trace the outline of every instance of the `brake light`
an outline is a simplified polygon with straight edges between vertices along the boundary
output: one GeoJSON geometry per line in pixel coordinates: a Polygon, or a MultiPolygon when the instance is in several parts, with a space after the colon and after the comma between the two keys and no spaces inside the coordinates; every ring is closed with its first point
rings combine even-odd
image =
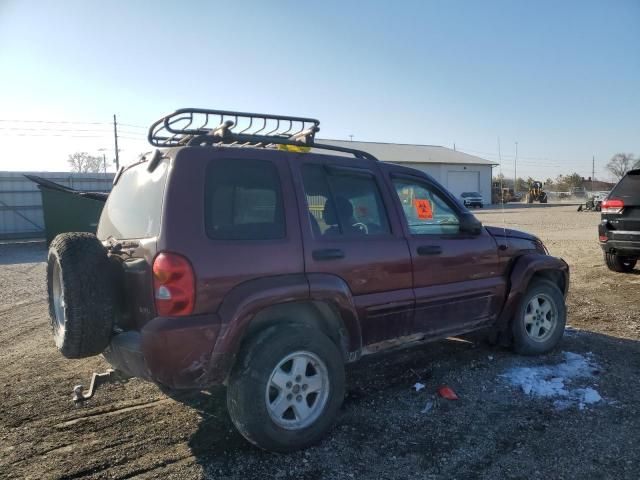
{"type": "Polygon", "coordinates": [[[601,205],[601,213],[621,213],[624,207],[624,201],[617,199],[611,199],[609,200],[604,200],[601,205]]]}
{"type": "Polygon", "coordinates": [[[607,242],[608,240],[608,239],[607,235],[599,235],[599,241],[602,242],[607,242]]]}
{"type": "Polygon", "coordinates": [[[157,314],[161,316],[184,316],[192,313],[195,302],[195,286],[194,273],[191,265],[186,258],[178,254],[166,252],[162,252],[156,256],[153,265],[153,282],[155,302],[157,314]]]}

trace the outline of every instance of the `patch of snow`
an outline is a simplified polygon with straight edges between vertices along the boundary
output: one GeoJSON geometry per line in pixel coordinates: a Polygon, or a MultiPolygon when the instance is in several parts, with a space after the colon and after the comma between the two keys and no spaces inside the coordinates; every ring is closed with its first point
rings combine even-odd
{"type": "Polygon", "coordinates": [[[580,395],[579,402],[578,406],[580,410],[584,409],[586,405],[597,403],[603,400],[600,394],[594,389],[589,387],[582,389],[576,389],[576,392],[580,395]]]}
{"type": "Polygon", "coordinates": [[[434,402],[433,400],[429,400],[421,411],[422,414],[427,413],[432,410],[434,406],[434,402]]]}
{"type": "Polygon", "coordinates": [[[418,392],[426,387],[425,386],[425,385],[421,383],[417,382],[414,386],[416,392],[418,392]]]}
{"type": "Polygon", "coordinates": [[[592,354],[581,355],[571,352],[563,352],[564,362],[554,365],[547,365],[532,367],[514,367],[501,375],[513,385],[520,388],[525,395],[548,398],[561,397],[553,403],[556,409],[563,410],[575,405],[582,410],[586,406],[602,401],[600,394],[592,387],[577,388],[571,387],[571,383],[578,379],[591,379],[598,370],[598,366],[592,359],[592,354]]]}

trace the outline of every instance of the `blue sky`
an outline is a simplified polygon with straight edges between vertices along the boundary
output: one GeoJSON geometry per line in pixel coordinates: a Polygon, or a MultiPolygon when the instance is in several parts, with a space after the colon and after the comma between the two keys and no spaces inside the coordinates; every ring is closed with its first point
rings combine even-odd
{"type": "Polygon", "coordinates": [[[309,116],[321,119],[321,137],[408,143],[440,144],[496,160],[500,137],[504,174],[513,174],[514,143],[519,142],[518,174],[544,178],[575,171],[590,176],[592,154],[596,156],[596,176],[605,177],[604,164],[615,152],[640,152],[640,1],[407,1],[385,2],[202,1],[186,2],[145,1],[34,1],[0,0],[0,138],[4,146],[0,170],[64,170],[67,154],[81,149],[95,154],[102,147],[111,158],[114,151],[108,123],[115,112],[123,125],[121,144],[125,160],[146,149],[143,129],[162,114],[185,105],[309,116]],[[94,124],[36,123],[32,121],[98,122],[94,124]]]}

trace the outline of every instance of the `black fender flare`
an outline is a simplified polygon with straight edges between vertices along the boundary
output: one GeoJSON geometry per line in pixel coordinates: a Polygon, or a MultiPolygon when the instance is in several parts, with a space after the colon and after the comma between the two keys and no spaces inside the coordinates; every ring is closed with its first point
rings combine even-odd
{"type": "Polygon", "coordinates": [[[505,332],[509,327],[510,322],[518,307],[532,279],[536,276],[548,277],[553,280],[561,280],[558,286],[562,290],[565,298],[568,292],[570,274],[568,265],[563,259],[551,256],[532,253],[519,256],[514,260],[509,277],[509,287],[507,296],[497,322],[498,329],[505,332]]]}

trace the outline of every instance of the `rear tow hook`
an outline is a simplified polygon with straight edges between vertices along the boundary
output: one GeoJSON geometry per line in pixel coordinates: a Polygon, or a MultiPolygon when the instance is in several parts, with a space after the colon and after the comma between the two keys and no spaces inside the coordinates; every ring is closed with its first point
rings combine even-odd
{"type": "Polygon", "coordinates": [[[103,373],[93,373],[89,388],[85,393],[83,385],[76,385],[73,389],[73,398],[74,404],[88,400],[93,397],[99,386],[109,383],[121,383],[125,381],[129,378],[121,372],[113,369],[109,369],[103,373]]]}

